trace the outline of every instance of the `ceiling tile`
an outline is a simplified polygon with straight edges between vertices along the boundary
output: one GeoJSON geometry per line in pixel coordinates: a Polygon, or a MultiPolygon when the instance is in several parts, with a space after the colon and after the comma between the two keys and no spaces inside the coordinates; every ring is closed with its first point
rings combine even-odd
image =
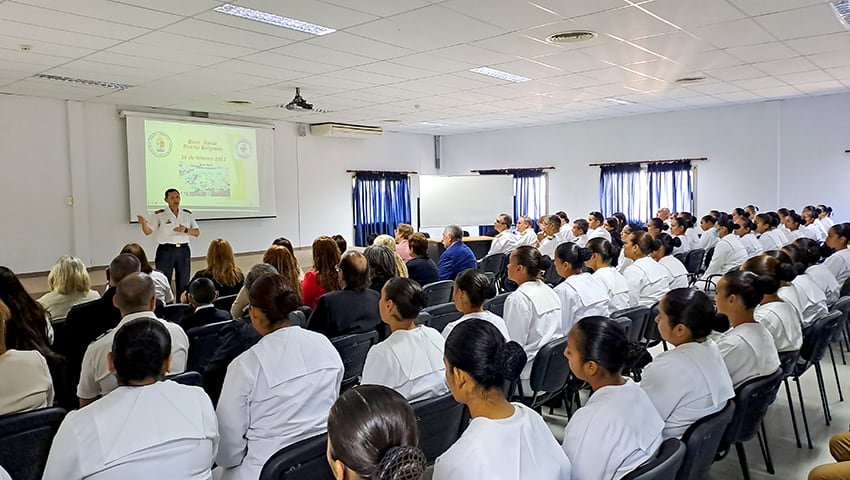
{"type": "Polygon", "coordinates": [[[829,34],[790,40],[784,42],[790,47],[802,55],[806,55],[842,51],[850,51],[850,32],[829,34]]]}
{"type": "Polygon", "coordinates": [[[97,50],[78,47],[62,44],[50,43],[42,41],[34,42],[30,39],[0,35],[0,48],[21,51],[21,45],[27,45],[31,47],[30,51],[25,53],[30,53],[55,56],[55,57],[78,58],[92,53],[97,50]]]}
{"type": "Polygon", "coordinates": [[[763,89],[786,87],[789,85],[773,77],[765,76],[765,77],[735,81],[731,83],[740,88],[753,91],[757,93],[763,89]]]}
{"type": "Polygon", "coordinates": [[[397,45],[383,42],[346,32],[335,32],[335,33],[311,39],[304,43],[312,44],[375,59],[384,60],[416,53],[408,48],[403,48],[397,45]]]}
{"type": "Polygon", "coordinates": [[[239,5],[323,26],[339,30],[372,21],[379,17],[361,12],[329,3],[312,0],[289,0],[282,2],[263,0],[239,0],[239,5]]]}
{"type": "Polygon", "coordinates": [[[611,43],[579,50],[583,53],[605,62],[624,65],[639,62],[656,60],[661,58],[652,52],[633,46],[627,43],[618,41],[611,39],[611,43]]]}
{"type": "Polygon", "coordinates": [[[591,1],[583,0],[536,0],[533,2],[542,7],[555,12],[564,18],[572,18],[604,11],[617,8],[623,8],[624,4],[623,0],[595,0],[591,1]]]}
{"type": "Polygon", "coordinates": [[[294,42],[292,40],[213,23],[194,19],[187,19],[160,30],[169,33],[206,40],[213,39],[217,42],[259,50],[263,50],[282,46],[294,42]]]}
{"type": "Polygon", "coordinates": [[[833,33],[844,32],[845,28],[830,5],[825,3],[793,10],[756,17],[755,20],[778,39],[785,40],[833,33]]]}
{"type": "Polygon", "coordinates": [[[775,39],[757,23],[750,19],[744,19],[735,21],[712,25],[705,26],[694,29],[693,32],[697,37],[714,45],[718,48],[725,48],[763,43],[774,41],[775,39]]]}
{"type": "Polygon", "coordinates": [[[421,53],[393,59],[394,63],[429,71],[435,73],[447,73],[466,70],[478,66],[478,62],[461,62],[437,56],[433,50],[432,52],[421,53]]]}
{"type": "Polygon", "coordinates": [[[832,68],[825,70],[828,74],[834,78],[843,82],[850,81],[850,67],[846,67],[832,68]]]}
{"type": "Polygon", "coordinates": [[[152,29],[160,28],[180,20],[180,16],[144,8],[103,0],[75,0],[71,2],[58,2],[54,0],[16,0],[20,3],[24,3],[58,12],[63,12],[75,15],[117,23],[152,29]]]}
{"type": "Polygon", "coordinates": [[[681,63],[684,68],[694,71],[728,67],[740,65],[744,62],[730,55],[723,50],[713,50],[711,51],[697,52],[685,57],[681,57],[673,59],[681,63]]]}
{"type": "Polygon", "coordinates": [[[64,64],[73,60],[70,58],[51,55],[47,55],[30,52],[25,52],[18,49],[0,49],[0,68],[4,67],[5,61],[36,65],[44,67],[49,67],[64,64]]]}
{"type": "Polygon", "coordinates": [[[698,52],[712,50],[712,46],[682,31],[671,32],[671,33],[633,40],[633,43],[672,60],[677,61],[684,58],[688,58],[698,52]]]}
{"type": "Polygon", "coordinates": [[[756,101],[762,99],[762,97],[753,92],[745,91],[740,92],[728,93],[724,93],[713,95],[724,101],[733,103],[738,102],[756,101]]]}
{"type": "Polygon", "coordinates": [[[357,67],[358,70],[382,75],[405,79],[427,78],[433,76],[433,72],[403,65],[389,61],[377,62],[357,67]]]}
{"type": "Polygon", "coordinates": [[[375,62],[375,59],[364,56],[353,54],[319,46],[308,42],[299,42],[280,48],[271,51],[277,54],[282,54],[304,60],[302,63],[318,62],[346,68],[375,62]]]}
{"type": "Polygon", "coordinates": [[[739,66],[729,67],[717,69],[711,69],[706,71],[710,76],[723,81],[731,81],[762,77],[765,73],[749,65],[741,65],[739,66]]]}
{"type": "Polygon", "coordinates": [[[217,56],[221,56],[229,58],[235,58],[257,52],[256,50],[244,47],[184,36],[161,31],[156,31],[134,39],[134,42],[160,47],[162,49],[170,49],[203,54],[207,54],[214,52],[217,56]]]}
{"type": "MultiPolygon", "coordinates": [[[[288,81],[309,76],[309,73],[271,66],[258,64],[240,60],[231,60],[217,64],[211,67],[212,71],[222,71],[242,74],[264,78],[277,82],[288,81]]],[[[279,64],[283,65],[284,61],[279,64]]]]}
{"type": "Polygon", "coordinates": [[[529,57],[537,57],[549,55],[562,51],[558,46],[520,33],[513,33],[494,37],[473,43],[474,46],[490,50],[508,56],[529,57]]]}
{"type": "Polygon", "coordinates": [[[702,0],[656,0],[642,5],[645,9],[686,30],[702,26],[747,18],[745,14],[728,3],[721,1],[710,2],[702,0]]]}
{"type": "Polygon", "coordinates": [[[729,48],[725,51],[746,63],[753,63],[781,59],[792,58],[799,55],[794,51],[780,42],[773,42],[768,43],[729,48]]]}
{"type": "Polygon", "coordinates": [[[536,7],[529,2],[510,0],[450,0],[441,4],[442,6],[485,22],[510,30],[522,29],[559,21],[563,18],[558,15],[536,7]]]}
{"type": "Polygon", "coordinates": [[[789,86],[781,86],[783,87],[763,88],[753,91],[764,98],[781,98],[792,97],[802,95],[802,92],[793,87],[789,86]]]}
{"type": "Polygon", "coordinates": [[[100,49],[115,45],[121,42],[120,40],[108,38],[91,34],[86,34],[66,31],[32,25],[0,18],[0,31],[4,35],[31,40],[27,43],[38,46],[38,42],[47,42],[55,44],[91,49],[100,49]]]}
{"type": "Polygon", "coordinates": [[[843,52],[836,52],[813,55],[807,57],[809,60],[819,67],[824,69],[842,67],[850,65],[850,51],[843,52]]]}
{"type": "MultiPolygon", "coordinates": [[[[201,51],[194,51],[189,54],[184,50],[165,48],[155,45],[142,44],[134,41],[123,43],[103,51],[109,53],[115,53],[123,55],[148,59],[154,59],[161,62],[180,62],[188,65],[205,66],[221,62],[227,59],[226,57],[202,53],[201,51]]],[[[216,52],[213,50],[208,50],[208,52],[216,52]]]]}
{"type": "Polygon", "coordinates": [[[495,69],[523,76],[532,79],[537,79],[550,77],[560,75],[567,73],[558,67],[547,64],[526,59],[518,59],[510,62],[492,65],[487,65],[495,69]]]}
{"type": "Polygon", "coordinates": [[[846,90],[844,86],[841,82],[834,80],[824,80],[826,81],[800,84],[794,86],[799,90],[810,95],[821,95],[846,90]]]}
{"type": "Polygon", "coordinates": [[[212,9],[226,2],[213,0],[182,0],[178,1],[170,0],[109,0],[113,3],[128,5],[133,5],[144,8],[186,16],[192,16],[212,9]]]}
{"type": "Polygon", "coordinates": [[[242,57],[238,60],[273,68],[279,68],[296,72],[302,72],[312,74],[324,73],[341,69],[341,67],[313,61],[306,61],[294,57],[266,51],[242,57]]]}
{"type": "Polygon", "coordinates": [[[819,3],[823,3],[823,0],[728,0],[747,14],[753,16],[785,11],[794,9],[819,3]]]}
{"type": "Polygon", "coordinates": [[[591,51],[587,53],[583,50],[577,51],[565,51],[557,54],[544,57],[538,57],[537,60],[562,69],[564,73],[575,73],[606,68],[610,67],[610,63],[607,63],[593,56],[591,51]]]}
{"type": "Polygon", "coordinates": [[[788,84],[799,88],[800,85],[814,83],[828,82],[834,80],[827,73],[821,70],[816,70],[808,72],[791,73],[777,76],[781,80],[788,84]]]}
{"type": "Polygon", "coordinates": [[[314,35],[273,25],[267,24],[217,12],[211,10],[194,16],[194,19],[225,26],[236,28],[247,31],[298,41],[314,38],[314,35]]]}
{"type": "Polygon", "coordinates": [[[627,7],[620,9],[607,11],[581,17],[578,21],[582,24],[596,30],[600,33],[607,33],[625,39],[632,39],[671,32],[677,29],[635,7],[627,7]]]}
{"type": "MultiPolygon", "coordinates": [[[[143,34],[149,31],[148,29],[75,15],[18,3],[4,2],[0,4],[0,18],[16,22],[67,31],[82,33],[98,32],[98,36],[117,39],[126,40],[143,34]]],[[[10,32],[3,30],[3,34],[12,34],[10,32]]]]}
{"type": "Polygon", "coordinates": [[[429,5],[428,2],[421,0],[358,0],[355,2],[348,0],[321,0],[325,3],[328,3],[362,12],[379,17],[384,17],[393,15],[429,5]]]}
{"type": "Polygon", "coordinates": [[[753,66],[766,73],[772,75],[779,75],[791,73],[811,71],[817,68],[814,64],[804,57],[796,57],[794,58],[778,60],[753,64],[753,66]]]}

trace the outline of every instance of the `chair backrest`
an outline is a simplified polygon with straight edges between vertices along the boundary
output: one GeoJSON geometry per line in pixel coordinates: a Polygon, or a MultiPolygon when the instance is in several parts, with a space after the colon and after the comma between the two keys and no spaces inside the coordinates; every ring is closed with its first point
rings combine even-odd
{"type": "Polygon", "coordinates": [[[187,361],[186,371],[201,371],[211,359],[220,345],[219,333],[225,327],[241,320],[227,320],[197,327],[189,329],[187,333],[190,344],[187,361]]]}
{"type": "Polygon", "coordinates": [[[501,317],[505,316],[504,315],[504,305],[507,298],[511,292],[507,292],[498,295],[495,297],[484,302],[483,308],[501,317]]]}
{"type": "Polygon", "coordinates": [[[212,302],[215,308],[227,311],[230,311],[230,309],[238,295],[239,294],[232,294],[234,295],[229,295],[217,298],[212,302]]]}
{"type": "Polygon", "coordinates": [[[558,274],[557,269],[553,261],[550,268],[545,271],[543,282],[553,286],[557,285],[565,279],[558,274]]]}
{"type": "Polygon", "coordinates": [[[621,478],[624,480],[666,480],[674,478],[676,474],[679,470],[685,455],[685,446],[678,438],[669,438],[663,442],[655,456],[621,478]]]}
{"type": "Polygon", "coordinates": [[[628,317],[631,321],[631,327],[628,332],[629,340],[633,342],[639,341],[643,335],[646,323],[649,317],[650,311],[649,307],[643,306],[639,306],[620,310],[612,313],[610,318],[615,319],[623,317],[628,317]]]}
{"type": "Polygon", "coordinates": [[[716,247],[712,247],[707,250],[706,251],[704,256],[703,263],[701,268],[705,268],[709,265],[714,253],[716,247]]]}
{"type": "Polygon", "coordinates": [[[465,406],[455,401],[451,393],[439,397],[416,402],[411,405],[417,418],[420,438],[420,446],[429,462],[433,461],[455,443],[465,428],[464,418],[465,406]]]}
{"type": "Polygon", "coordinates": [[[551,341],[544,345],[538,352],[533,362],[529,382],[531,387],[534,392],[556,392],[562,390],[566,385],[570,372],[569,364],[564,354],[567,342],[567,337],[562,337],[551,341]]]}
{"type": "Polygon", "coordinates": [[[800,356],[806,362],[797,364],[797,372],[801,374],[813,364],[819,362],[823,358],[837,328],[838,328],[841,315],[841,311],[836,310],[815,320],[811,326],[803,330],[803,343],[800,356]]]}
{"type": "Polygon", "coordinates": [[[774,401],[783,378],[782,369],[777,369],[774,373],[762,377],[758,377],[747,381],[736,389],[736,394],[734,399],[736,406],[735,412],[724,435],[725,440],[731,443],[743,442],[755,437],[758,432],[762,421],[768,408],[774,401]]]}
{"type": "Polygon", "coordinates": [[[625,329],[627,337],[631,339],[632,321],[629,317],[616,317],[610,319],[621,325],[625,329]]]}
{"type": "Polygon", "coordinates": [[[333,480],[334,476],[327,461],[327,433],[322,434],[303,440],[279,450],[266,461],[260,473],[259,480],[333,480]]]}
{"type": "Polygon", "coordinates": [[[645,323],[643,337],[650,344],[656,344],[663,340],[658,329],[658,325],[656,319],[659,313],[659,302],[657,302],[651,306],[645,323]]]}
{"type": "Polygon", "coordinates": [[[423,291],[426,302],[426,306],[432,306],[451,302],[452,300],[453,281],[449,280],[434,282],[423,286],[423,291]]]}
{"type": "Polygon", "coordinates": [[[733,401],[728,401],[725,407],[720,411],[698,420],[689,427],[681,438],[686,447],[685,455],[676,480],[701,480],[706,478],[728,425],[732,419],[735,411],[735,405],[733,401]]]}
{"type": "Polygon", "coordinates": [[[846,329],[846,325],[850,320],[850,296],[846,296],[844,297],[840,297],[830,309],[831,312],[840,312],[841,314],[836,330],[833,336],[833,342],[841,340],[842,332],[846,329]]]}
{"type": "Polygon", "coordinates": [[[291,325],[306,328],[307,324],[307,316],[305,312],[301,310],[294,310],[289,313],[288,317],[291,325]]]}
{"type": "Polygon", "coordinates": [[[166,380],[172,381],[180,384],[199,387],[203,388],[203,378],[200,373],[192,371],[187,371],[182,373],[166,376],[166,380]]]}
{"type": "Polygon", "coordinates": [[[459,312],[453,303],[444,303],[446,304],[437,305],[425,308],[423,312],[428,313],[431,317],[428,321],[428,326],[436,329],[441,332],[442,332],[446,325],[462,317],[463,313],[459,312]]]}
{"type": "Polygon", "coordinates": [[[689,274],[697,274],[703,264],[704,259],[706,255],[706,251],[703,249],[693,249],[688,252],[685,262],[686,269],[689,274]]]}
{"type": "Polygon", "coordinates": [[[162,310],[162,318],[167,321],[174,323],[180,323],[184,317],[192,313],[193,307],[187,304],[171,304],[169,305],[165,305],[162,310]]]}
{"type": "Polygon", "coordinates": [[[783,373],[783,378],[790,376],[794,371],[794,369],[800,356],[800,350],[793,351],[779,352],[780,368],[783,373]]]}
{"type": "Polygon", "coordinates": [[[342,336],[331,339],[331,342],[339,353],[344,365],[344,374],[342,382],[342,390],[349,388],[357,383],[362,372],[366,357],[370,348],[378,342],[378,333],[374,331],[362,333],[342,336]]]}
{"type": "Polygon", "coordinates": [[[848,278],[844,283],[840,291],[840,295],[841,297],[850,296],[850,278],[848,278]]]}
{"type": "Polygon", "coordinates": [[[495,254],[491,254],[484,257],[479,265],[479,269],[485,272],[489,272],[495,274],[498,279],[504,274],[508,257],[502,253],[497,253],[495,254]]]}
{"type": "Polygon", "coordinates": [[[431,318],[432,318],[430,314],[424,311],[421,311],[417,317],[415,321],[416,326],[417,325],[421,325],[425,324],[426,325],[430,324],[431,318]]]}
{"type": "Polygon", "coordinates": [[[686,252],[682,252],[674,254],[674,258],[678,259],[685,267],[687,264],[687,259],[688,253],[686,252]]]}
{"type": "Polygon", "coordinates": [[[47,408],[22,413],[0,416],[0,464],[14,480],[41,480],[53,439],[66,414],[65,410],[61,408],[47,408]]]}

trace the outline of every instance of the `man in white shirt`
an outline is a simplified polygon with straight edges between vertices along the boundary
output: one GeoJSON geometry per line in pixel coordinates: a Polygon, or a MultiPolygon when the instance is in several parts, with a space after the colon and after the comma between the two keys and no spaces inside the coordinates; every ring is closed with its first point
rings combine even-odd
{"type": "Polygon", "coordinates": [[[656,217],[660,219],[665,223],[669,225],[670,221],[670,211],[667,207],[662,207],[658,209],[656,213],[656,217]]]}
{"type": "MultiPolygon", "coordinates": [[[[586,219],[578,219],[573,222],[573,226],[572,230],[574,238],[573,242],[580,247],[585,247],[588,241],[589,237],[588,235],[589,223],[586,219]]],[[[610,240],[610,233],[608,239],[610,240]]]]}
{"type": "Polygon", "coordinates": [[[77,390],[81,408],[88,405],[118,387],[118,381],[109,366],[108,358],[116,332],[125,324],[137,318],[154,318],[163,324],[168,330],[171,337],[171,353],[170,374],[185,372],[189,342],[187,335],[179,325],[156,318],[153,312],[156,303],[154,282],[148,274],[136,273],[127,276],[118,283],[114,300],[115,305],[121,311],[122,317],[116,328],[108,332],[89,345],[83,358],[80,380],[77,390]]]}
{"type": "Polygon", "coordinates": [[[589,229],[587,239],[588,240],[595,238],[603,238],[611,242],[611,235],[604,227],[604,217],[601,212],[595,211],[589,213],[587,221],[589,229]]]}
{"type": "Polygon", "coordinates": [[[487,255],[508,253],[516,248],[517,238],[510,230],[512,223],[512,217],[509,215],[504,213],[499,215],[494,224],[494,228],[498,232],[491,244],[490,250],[488,251],[487,255]]]}
{"type": "Polygon", "coordinates": [[[532,246],[536,245],[538,240],[536,234],[531,228],[532,224],[532,219],[527,216],[521,216],[517,221],[517,232],[515,236],[516,240],[514,248],[525,245],[532,246]]]}

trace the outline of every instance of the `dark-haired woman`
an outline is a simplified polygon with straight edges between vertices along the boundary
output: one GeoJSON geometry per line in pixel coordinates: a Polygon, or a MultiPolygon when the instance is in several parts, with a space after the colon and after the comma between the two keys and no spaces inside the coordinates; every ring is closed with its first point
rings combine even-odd
{"type": "Polygon", "coordinates": [[[839,299],[841,287],[832,273],[824,264],[820,263],[821,257],[821,247],[819,243],[813,240],[806,238],[794,241],[791,246],[798,248],[806,266],[806,270],[802,276],[811,279],[812,283],[825,293],[827,306],[831,306],[839,299]]]}
{"type": "Polygon", "coordinates": [[[825,241],[827,231],[822,224],[817,221],[821,211],[814,206],[810,205],[803,208],[802,213],[802,217],[804,221],[804,225],[802,228],[806,237],[811,238],[819,242],[825,241]]]}
{"type": "Polygon", "coordinates": [[[212,479],[211,470],[219,440],[215,413],[209,398],[201,388],[163,380],[171,359],[171,336],[161,320],[142,317],[125,322],[115,333],[109,358],[118,379],[118,388],[93,404],[68,413],[53,439],[43,478],[49,480],[116,479],[212,479]]]}
{"type": "Polygon", "coordinates": [[[701,232],[699,237],[699,241],[696,245],[696,247],[707,251],[711,248],[715,247],[719,240],[716,229],[716,218],[711,215],[704,215],[700,221],[700,226],[701,232]]]}
{"type": "Polygon", "coordinates": [[[6,349],[6,323],[11,316],[9,309],[0,299],[0,377],[3,383],[3,387],[0,391],[0,416],[28,411],[52,406],[54,398],[54,389],[49,369],[45,359],[37,350],[6,349]]]}
{"type": "Polygon", "coordinates": [[[662,233],[653,241],[653,250],[650,256],[669,271],[671,279],[670,288],[685,288],[689,286],[688,276],[688,272],[683,263],[670,254],[680,245],[681,237],[672,237],[666,233],[662,233]]]}
{"type": "Polygon", "coordinates": [[[726,215],[721,214],[716,223],[716,230],[720,239],[714,248],[714,253],[706,269],[702,278],[707,279],[713,275],[724,274],[732,269],[741,265],[747,260],[747,254],[746,249],[739,237],[733,233],[739,227],[726,215]]]}
{"type": "Polygon", "coordinates": [[[438,267],[434,261],[428,257],[427,253],[428,247],[428,240],[422,233],[414,233],[407,242],[409,247],[411,259],[407,262],[407,266],[409,277],[421,285],[425,285],[439,281],[438,267]]]}
{"type": "Polygon", "coordinates": [[[624,328],[619,324],[605,317],[588,317],[577,322],[569,333],[565,354],[574,376],[590,384],[593,394],[584,406],[575,411],[565,429],[563,447],[572,465],[574,479],[619,479],[655,455],[662,441],[664,422],[644,390],[630,379],[622,377],[622,371],[636,360],[639,349],[628,342],[624,328]]]}
{"type": "Polygon", "coordinates": [[[786,228],[785,233],[789,240],[788,244],[799,238],[806,237],[816,239],[817,236],[812,232],[803,228],[805,222],[803,218],[792,209],[785,218],[785,224],[786,228]]]}
{"type": "Polygon", "coordinates": [[[472,420],[458,441],[435,461],[433,480],[508,479],[561,480],[573,478],[569,461],[557,443],[541,416],[521,403],[508,403],[503,392],[503,382],[516,379],[526,363],[526,356],[521,345],[515,342],[507,342],[495,326],[481,319],[471,319],[457,326],[447,340],[445,349],[446,377],[454,398],[468,407],[472,420]]]}
{"type": "Polygon", "coordinates": [[[779,368],[780,364],[774,340],[766,328],[754,319],[754,309],[761,301],[765,292],[770,290],[768,280],[761,278],[752,272],[740,270],[726,273],[717,284],[716,298],[717,312],[727,316],[732,328],[721,336],[717,343],[735,388],[751,379],[772,374],[779,368]]]}
{"type": "Polygon", "coordinates": [[[363,369],[361,383],[366,384],[384,385],[397,391],[411,402],[437,397],[449,392],[445,382],[445,367],[443,360],[444,339],[436,329],[422,325],[416,325],[415,321],[425,304],[424,294],[419,284],[408,278],[395,277],[386,282],[381,292],[379,307],[381,320],[388,325],[392,333],[383,341],[373,346],[368,352],[363,369]]]}
{"type": "Polygon", "coordinates": [[[691,242],[691,237],[688,233],[693,225],[684,217],[677,216],[670,219],[670,231],[669,235],[680,240],[680,245],[675,247],[671,254],[686,253],[695,248],[696,248],[691,242]]]}
{"type": "Polygon", "coordinates": [[[409,403],[397,392],[387,387],[376,385],[361,385],[342,394],[336,401],[330,411],[327,425],[328,435],[327,455],[330,466],[336,480],[400,480],[419,479],[428,465],[423,452],[418,448],[419,442],[417,419],[409,403]]]}
{"type": "Polygon", "coordinates": [[[564,280],[553,289],[561,301],[562,327],[564,333],[568,332],[576,321],[582,318],[590,316],[604,316],[608,315],[611,298],[607,294],[607,286],[598,278],[589,273],[583,272],[584,263],[592,257],[593,251],[587,248],[582,248],[571,242],[561,244],[556,248],[554,261],[557,272],[564,280]]]}
{"type": "Polygon", "coordinates": [[[778,352],[799,351],[803,342],[801,317],[794,306],[779,297],[778,291],[781,287],[790,285],[789,283],[795,276],[790,265],[784,264],[774,257],[767,255],[762,255],[744,262],[741,270],[752,272],[760,277],[770,278],[771,283],[761,280],[763,287],[763,298],[754,311],[754,319],[766,328],[774,339],[774,343],[778,352]]]}
{"type": "Polygon", "coordinates": [[[834,274],[839,285],[843,285],[850,276],[850,249],[848,249],[848,241],[850,241],[850,223],[843,223],[832,226],[829,230],[825,245],[834,251],[824,262],[824,265],[834,274]]]}
{"type": "Polygon", "coordinates": [[[762,252],[781,249],[787,242],[787,238],[782,232],[777,229],[779,222],[778,218],[768,213],[757,214],[754,222],[755,224],[756,232],[760,235],[758,239],[762,247],[762,252]]]}
{"type": "Polygon", "coordinates": [[[764,250],[758,239],[753,233],[755,226],[751,220],[747,219],[742,219],[734,233],[739,237],[746,250],[748,258],[752,258],[762,254],[764,250]]]}
{"type": "Polygon", "coordinates": [[[833,211],[831,207],[822,204],[817,206],[817,208],[820,212],[815,222],[817,223],[827,232],[835,223],[831,217],[832,211],[833,211]]]}
{"type": "Polygon", "coordinates": [[[319,236],[312,242],[312,250],[313,266],[310,271],[305,273],[301,286],[303,304],[315,310],[317,306],[319,298],[326,293],[341,290],[337,270],[341,257],[337,243],[329,236],[319,236]]]}
{"type": "Polygon", "coordinates": [[[483,308],[484,301],[496,295],[496,289],[489,277],[479,269],[473,268],[461,271],[455,279],[453,291],[453,301],[457,310],[463,314],[461,318],[446,325],[441,333],[447,339],[454,327],[466,320],[473,318],[483,319],[493,324],[504,336],[506,341],[511,340],[504,319],[492,312],[483,308]]]}
{"type": "Polygon", "coordinates": [[[520,376],[525,391],[531,390],[528,382],[533,361],[539,349],[552,340],[564,336],[561,319],[561,308],[559,296],[547,285],[540,280],[542,273],[551,266],[550,260],[533,247],[523,246],[516,249],[511,253],[508,265],[508,278],[520,286],[506,298],[504,309],[504,318],[511,339],[522,345],[527,355],[527,363],[520,376]]]}
{"type": "Polygon", "coordinates": [[[258,343],[234,359],[228,367],[217,408],[221,440],[216,462],[222,470],[216,478],[226,479],[255,480],[269,457],[282,448],[320,433],[326,429],[328,413],[338,395],[344,369],[338,352],[324,335],[290,325],[288,315],[300,305],[299,296],[281,275],[268,274],[255,281],[249,291],[249,314],[254,328],[262,337],[258,343]]]}
{"type": "Polygon", "coordinates": [[[629,289],[628,284],[624,277],[615,267],[610,266],[616,251],[612,244],[603,239],[594,239],[587,242],[587,247],[592,253],[591,257],[585,262],[585,266],[593,270],[593,276],[601,281],[605,284],[607,293],[610,300],[608,315],[616,311],[629,308],[629,289]]]}
{"type": "Polygon", "coordinates": [[[659,301],[669,291],[672,277],[668,270],[650,257],[654,246],[654,238],[646,232],[637,232],[631,234],[624,247],[625,255],[634,262],[626,268],[623,274],[629,286],[630,306],[650,306],[659,301]]]}
{"type": "Polygon", "coordinates": [[[665,423],[663,438],[680,438],[691,424],[724,408],[728,400],[734,397],[733,385],[719,349],[715,343],[706,337],[716,328],[717,322],[713,301],[703,292],[687,288],[678,288],[670,291],[660,302],[658,318],[652,320],[657,322],[661,337],[676,348],[661,353],[644,369],[640,385],[652,401],[665,423]]]}
{"type": "MultiPolygon", "coordinates": [[[[804,327],[812,323],[817,319],[828,313],[826,293],[814,280],[811,276],[805,273],[808,263],[804,252],[792,243],[783,248],[781,252],[788,255],[797,275],[790,283],[796,294],[796,301],[792,301],[799,310],[804,327]]],[[[784,298],[785,289],[779,295],[784,298]]]]}
{"type": "Polygon", "coordinates": [[[649,220],[646,224],[646,228],[648,233],[654,238],[660,233],[669,230],[669,225],[659,218],[656,217],[649,220]]]}

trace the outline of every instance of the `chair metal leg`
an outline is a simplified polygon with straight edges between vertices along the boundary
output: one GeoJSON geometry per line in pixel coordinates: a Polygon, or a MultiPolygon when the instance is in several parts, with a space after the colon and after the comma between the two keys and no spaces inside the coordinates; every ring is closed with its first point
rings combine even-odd
{"type": "Polygon", "coordinates": [[[829,409],[828,400],[823,379],[822,370],[819,362],[814,364],[819,388],[826,425],[830,425],[831,421],[831,413],[829,409]]]}
{"type": "Polygon", "coordinates": [[[800,407],[802,416],[809,449],[813,449],[813,446],[810,434],[804,402],[800,382],[799,376],[795,375],[794,379],[798,393],[798,397],[800,401],[800,407]]]}
{"type": "Polygon", "coordinates": [[[790,387],[787,377],[783,379],[783,381],[789,406],[792,424],[795,436],[797,448],[803,448],[800,440],[799,432],[794,409],[790,387]]]}
{"type": "Polygon", "coordinates": [[[743,476],[744,480],[750,480],[750,476],[748,467],[747,463],[746,454],[742,442],[736,442],[735,445],[737,453],[743,476]]]}
{"type": "Polygon", "coordinates": [[[762,452],[763,458],[765,462],[767,472],[771,474],[775,474],[775,470],[769,448],[768,439],[765,428],[763,420],[761,423],[760,430],[757,435],[759,442],[760,448],[762,452]]]}
{"type": "MultiPolygon", "coordinates": [[[[840,400],[843,403],[844,399],[839,377],[836,364],[835,359],[833,352],[832,346],[830,343],[829,347],[829,351],[832,362],[833,369],[840,400]]],[[[843,357],[843,350],[842,355],[843,357]]]]}

